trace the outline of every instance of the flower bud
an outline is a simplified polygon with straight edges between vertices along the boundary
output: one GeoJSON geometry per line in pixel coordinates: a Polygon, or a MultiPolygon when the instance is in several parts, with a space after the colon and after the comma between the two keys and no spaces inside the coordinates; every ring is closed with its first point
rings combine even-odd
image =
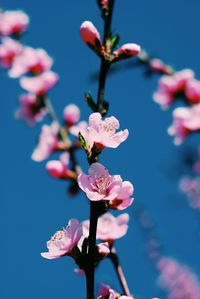
{"type": "Polygon", "coordinates": [[[141,48],[138,44],[132,43],[127,43],[120,47],[118,50],[114,51],[114,56],[113,61],[115,61],[128,58],[131,57],[137,56],[141,50],[141,48]]]}
{"type": "Polygon", "coordinates": [[[80,29],[80,33],[82,40],[90,46],[95,52],[99,53],[101,51],[102,43],[101,45],[100,35],[98,31],[95,26],[94,26],[92,22],[88,21],[84,21],[81,26],[80,29]]]}
{"type": "Polygon", "coordinates": [[[80,116],[80,110],[76,105],[72,104],[66,106],[63,113],[63,117],[66,123],[71,126],[72,125],[76,124],[79,120],[80,116]]]}

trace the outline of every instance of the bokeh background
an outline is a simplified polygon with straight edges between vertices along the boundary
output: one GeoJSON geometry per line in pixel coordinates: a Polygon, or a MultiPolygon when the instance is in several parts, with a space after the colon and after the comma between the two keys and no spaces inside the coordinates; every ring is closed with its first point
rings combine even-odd
{"type": "MultiPolygon", "coordinates": [[[[117,150],[107,149],[102,154],[101,161],[114,174],[121,174],[123,178],[132,181],[135,187],[135,202],[128,212],[131,216],[129,233],[117,242],[120,258],[131,289],[137,299],[147,299],[157,295],[162,299],[166,298],[156,284],[157,274],[146,254],[144,235],[138,224],[138,209],[141,205],[148,210],[155,222],[157,232],[163,243],[163,254],[174,257],[188,265],[200,276],[200,261],[199,222],[198,215],[187,206],[185,199],[178,190],[178,180],[184,152],[197,145],[199,136],[190,137],[183,146],[175,147],[166,130],[172,120],[171,111],[163,112],[152,100],[152,93],[156,89],[158,77],[146,78],[142,68],[124,69],[110,76],[107,83],[106,98],[110,103],[110,114],[120,119],[121,127],[130,129],[130,137],[117,150]]],[[[40,253],[46,249],[45,243],[55,231],[66,225],[69,218],[87,219],[89,215],[88,204],[82,192],[75,198],[70,198],[66,192],[66,183],[54,180],[45,171],[45,163],[36,163],[30,160],[30,156],[35,146],[40,127],[28,128],[24,122],[14,120],[14,115],[21,90],[17,81],[8,78],[5,71],[1,70],[0,86],[1,90],[0,111],[1,143],[0,151],[1,155],[0,221],[1,233],[1,280],[0,295],[1,299],[21,298],[85,298],[85,279],[72,273],[75,266],[70,257],[51,261],[41,258],[40,253]]],[[[64,106],[72,102],[78,104],[82,111],[82,119],[87,119],[90,111],[84,101],[83,93],[90,90],[95,97],[98,84],[90,76],[99,70],[99,60],[91,50],[84,45],[79,36],[79,26],[85,20],[91,20],[102,33],[102,23],[99,10],[94,0],[55,1],[37,0],[1,0],[1,6],[5,9],[23,9],[31,18],[29,30],[24,37],[24,41],[27,45],[44,48],[55,60],[54,69],[60,76],[59,84],[50,92],[51,99],[60,117],[64,106]]],[[[200,4],[198,0],[139,1],[125,0],[117,0],[113,20],[113,31],[121,35],[121,43],[137,42],[154,55],[162,58],[177,69],[188,67],[194,69],[198,79],[200,75],[200,50],[199,33],[200,21],[199,16],[200,4]]],[[[109,261],[105,261],[96,273],[97,286],[102,280],[120,290],[113,270],[109,261]]],[[[79,159],[86,172],[85,155],[80,155],[79,159]]]]}

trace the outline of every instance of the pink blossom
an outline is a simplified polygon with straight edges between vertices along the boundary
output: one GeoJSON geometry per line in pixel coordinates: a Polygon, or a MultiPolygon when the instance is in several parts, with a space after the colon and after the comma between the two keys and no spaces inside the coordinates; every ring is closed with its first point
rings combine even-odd
{"type": "Polygon", "coordinates": [[[190,103],[200,103],[200,81],[193,78],[187,82],[186,91],[185,90],[186,96],[187,98],[190,103]]]}
{"type": "Polygon", "coordinates": [[[181,191],[186,195],[189,206],[192,208],[200,211],[200,178],[198,177],[194,178],[188,177],[183,177],[180,182],[179,186],[181,191]]]}
{"type": "Polygon", "coordinates": [[[120,125],[118,120],[113,116],[104,119],[103,121],[100,113],[92,113],[89,118],[89,122],[87,130],[83,131],[81,131],[81,133],[85,139],[90,149],[94,148],[96,151],[101,150],[105,147],[115,148],[119,146],[121,143],[127,139],[129,133],[127,129],[122,131],[116,132],[120,125]]]}
{"type": "Polygon", "coordinates": [[[46,169],[51,176],[58,179],[70,179],[74,178],[75,175],[74,172],[69,169],[70,158],[70,154],[68,152],[64,152],[66,153],[61,154],[59,160],[52,160],[48,161],[46,165],[46,169]]]}
{"type": "Polygon", "coordinates": [[[2,42],[0,45],[0,61],[3,67],[7,68],[11,66],[14,60],[21,52],[23,48],[21,44],[13,39],[12,39],[8,37],[4,37],[3,39],[2,37],[2,42]]]}
{"type": "Polygon", "coordinates": [[[29,72],[33,74],[39,74],[50,69],[53,63],[53,61],[47,54],[45,50],[41,49],[36,49],[29,47],[25,47],[21,53],[21,54],[17,56],[13,63],[12,67],[9,72],[9,76],[12,78],[17,78],[29,72]]]}
{"type": "MultiPolygon", "coordinates": [[[[98,218],[97,233],[97,239],[104,241],[112,242],[112,241],[122,237],[127,233],[128,227],[129,215],[126,213],[119,215],[118,217],[114,217],[111,213],[107,213],[98,218]]],[[[83,221],[83,225],[84,235],[88,236],[89,232],[89,220],[83,221]]]]}
{"type": "Polygon", "coordinates": [[[26,30],[27,27],[29,22],[29,18],[24,12],[20,11],[6,11],[0,13],[0,35],[9,35],[18,34],[26,30]]]}
{"type": "Polygon", "coordinates": [[[55,122],[54,122],[50,125],[44,125],[42,126],[41,133],[39,137],[39,141],[37,146],[33,152],[32,157],[33,160],[37,162],[40,162],[48,158],[48,157],[56,148],[58,143],[58,139],[57,136],[59,131],[59,127],[57,123],[55,122]]]}
{"type": "Polygon", "coordinates": [[[16,112],[16,117],[21,119],[25,119],[26,120],[28,124],[33,125],[37,122],[41,121],[46,114],[47,113],[46,108],[42,106],[41,102],[39,100],[36,95],[32,94],[22,94],[20,98],[20,106],[18,110],[16,112]]]}
{"type": "Polygon", "coordinates": [[[192,79],[194,77],[194,73],[191,69],[186,69],[175,73],[171,76],[166,75],[162,76],[159,82],[159,86],[157,91],[153,94],[154,101],[161,105],[162,108],[164,109],[168,108],[178,94],[185,93],[185,91],[188,81],[192,79]]]}
{"type": "Polygon", "coordinates": [[[114,50],[113,56],[114,54],[113,61],[126,58],[131,57],[137,56],[140,52],[141,51],[141,47],[137,44],[133,43],[129,43],[122,45],[120,48],[115,51],[114,50]]]}
{"type": "Polygon", "coordinates": [[[80,109],[74,104],[70,104],[68,105],[64,108],[63,117],[65,121],[67,124],[67,125],[71,126],[75,124],[79,121],[80,115],[80,109]]]}
{"type": "Polygon", "coordinates": [[[51,71],[47,71],[38,76],[34,77],[22,77],[20,80],[20,86],[29,92],[34,93],[38,95],[43,95],[57,83],[58,79],[58,75],[55,73],[51,71]]]}
{"type": "Polygon", "coordinates": [[[188,107],[182,107],[176,108],[173,112],[173,119],[174,117],[173,123],[171,127],[169,127],[168,132],[169,134],[175,136],[175,138],[174,143],[177,145],[181,144],[188,135],[192,132],[200,130],[200,104],[196,104],[191,107],[187,108],[188,107]]]}
{"type": "Polygon", "coordinates": [[[190,268],[186,266],[181,264],[173,258],[163,257],[158,260],[157,267],[160,273],[159,275],[158,282],[161,288],[165,289],[167,292],[167,299],[200,299],[200,282],[197,276],[192,272],[190,268]]]}
{"type": "Polygon", "coordinates": [[[83,173],[78,176],[78,183],[80,188],[85,192],[87,197],[92,201],[98,201],[103,200],[108,201],[109,206],[114,209],[120,209],[118,210],[124,209],[129,206],[133,202],[133,198],[129,198],[133,193],[133,186],[130,182],[126,181],[123,182],[119,174],[113,176],[109,175],[108,171],[102,164],[98,163],[93,163],[89,169],[89,176],[83,173]]]}
{"type": "Polygon", "coordinates": [[[70,255],[72,254],[72,250],[76,247],[82,235],[82,226],[79,222],[79,221],[75,219],[71,219],[68,224],[66,228],[56,232],[54,236],[47,243],[48,252],[45,252],[41,253],[42,257],[49,259],[53,259],[61,257],[66,255],[70,255]]]}
{"type": "Polygon", "coordinates": [[[92,22],[88,21],[84,21],[81,26],[80,29],[80,33],[82,40],[95,50],[95,51],[100,52],[102,47],[102,45],[99,32],[98,31],[92,22]]]}

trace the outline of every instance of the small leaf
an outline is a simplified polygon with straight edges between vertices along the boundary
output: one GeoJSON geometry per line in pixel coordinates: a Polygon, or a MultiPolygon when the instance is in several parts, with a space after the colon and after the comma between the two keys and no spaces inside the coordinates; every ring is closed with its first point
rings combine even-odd
{"type": "Polygon", "coordinates": [[[96,103],[94,101],[92,96],[90,92],[86,92],[88,93],[85,93],[85,99],[87,103],[92,110],[93,112],[97,112],[98,111],[96,103]]]}
{"type": "Polygon", "coordinates": [[[112,52],[117,46],[119,42],[120,38],[121,37],[117,34],[113,36],[110,38],[110,48],[112,52]]]}

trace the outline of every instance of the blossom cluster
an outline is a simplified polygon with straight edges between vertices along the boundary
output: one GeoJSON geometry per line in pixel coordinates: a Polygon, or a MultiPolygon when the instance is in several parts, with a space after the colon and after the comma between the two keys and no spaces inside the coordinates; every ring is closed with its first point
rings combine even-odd
{"type": "Polygon", "coordinates": [[[162,76],[159,82],[158,90],[155,92],[153,97],[155,102],[157,102],[163,109],[167,109],[169,107],[173,104],[175,100],[179,99],[183,100],[186,106],[179,107],[174,109],[173,114],[173,124],[169,127],[168,132],[171,135],[175,136],[174,143],[177,145],[181,144],[186,138],[189,135],[193,132],[197,132],[200,131],[200,81],[196,79],[193,71],[189,69],[186,69],[181,71],[175,72],[171,75],[166,75],[162,76]]]}
{"type": "Polygon", "coordinates": [[[200,299],[200,282],[198,278],[191,270],[191,269],[186,266],[181,264],[176,260],[172,258],[167,257],[163,257],[159,259],[157,264],[157,268],[160,274],[158,280],[159,285],[167,292],[167,299],[200,299]]]}

